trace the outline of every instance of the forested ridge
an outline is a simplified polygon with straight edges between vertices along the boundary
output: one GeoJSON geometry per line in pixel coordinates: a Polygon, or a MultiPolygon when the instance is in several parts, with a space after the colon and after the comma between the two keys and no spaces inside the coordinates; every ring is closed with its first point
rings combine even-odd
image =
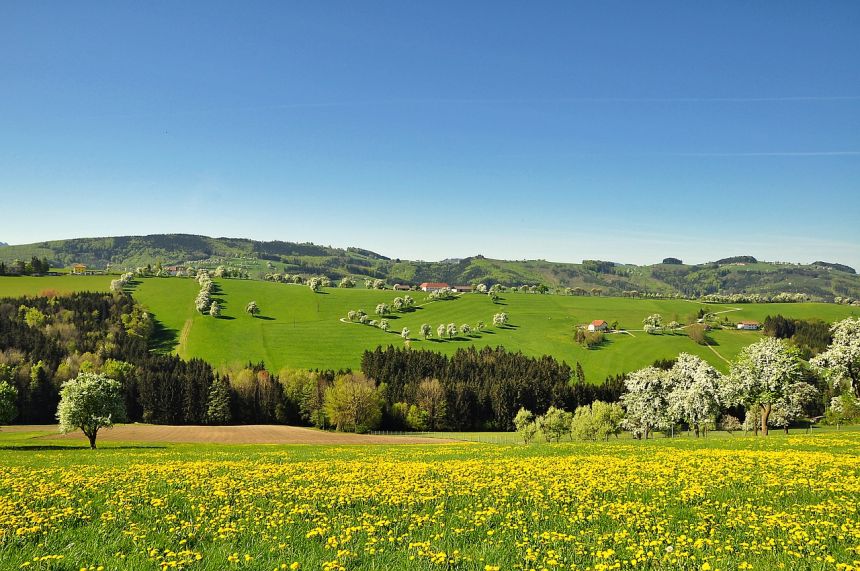
{"type": "Polygon", "coordinates": [[[497,260],[478,255],[435,262],[396,259],[359,247],[339,248],[314,244],[279,241],[258,241],[242,238],[221,238],[184,234],[67,239],[0,247],[0,265],[13,270],[16,261],[43,260],[53,268],[67,267],[74,263],[82,263],[96,269],[132,270],[137,267],[194,263],[213,266],[228,260],[240,260],[248,268],[255,268],[250,277],[262,278],[267,271],[309,275],[323,275],[333,279],[351,276],[386,280],[391,285],[398,283],[415,285],[425,281],[446,282],[452,284],[499,283],[506,286],[544,284],[548,287],[598,289],[605,295],[640,294],[695,297],[713,294],[750,294],[773,295],[785,292],[801,293],[827,302],[837,297],[860,298],[860,278],[852,267],[833,262],[817,261],[811,264],[767,263],[748,255],[728,257],[713,262],[690,265],[670,256],[661,263],[641,266],[600,260],[584,260],[580,263],[566,263],[541,260],[497,260]]]}

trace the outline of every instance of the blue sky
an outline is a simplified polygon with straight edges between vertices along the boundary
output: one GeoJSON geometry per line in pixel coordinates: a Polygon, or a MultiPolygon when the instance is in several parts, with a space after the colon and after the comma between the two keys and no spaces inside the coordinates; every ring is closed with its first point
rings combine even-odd
{"type": "Polygon", "coordinates": [[[0,240],[14,244],[68,237],[178,232],[362,246],[393,257],[431,259],[471,255],[577,261],[588,257],[647,264],[672,255],[694,263],[745,253],[769,260],[812,261],[819,258],[860,266],[860,3],[856,2],[338,2],[6,2],[0,3],[0,240]]]}

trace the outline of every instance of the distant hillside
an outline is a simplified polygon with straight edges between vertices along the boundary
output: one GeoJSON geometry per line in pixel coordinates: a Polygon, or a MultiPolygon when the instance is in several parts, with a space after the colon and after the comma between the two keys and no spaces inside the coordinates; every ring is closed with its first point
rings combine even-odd
{"type": "Polygon", "coordinates": [[[10,245],[8,243],[4,242],[0,242],[0,247],[6,246],[10,245]]]}
{"type": "Polygon", "coordinates": [[[0,261],[10,265],[16,259],[28,261],[34,256],[48,259],[54,267],[67,267],[74,263],[82,263],[94,268],[132,269],[139,266],[193,263],[197,266],[223,265],[241,267],[253,277],[262,277],[267,273],[326,275],[335,280],[348,275],[384,279],[390,284],[399,283],[415,285],[425,281],[443,281],[455,285],[481,282],[507,285],[542,284],[552,287],[568,287],[608,295],[620,295],[625,292],[693,296],[740,293],[774,294],[784,292],[804,293],[819,299],[829,300],[836,296],[860,298],[860,278],[852,268],[836,263],[819,261],[809,265],[763,262],[749,255],[734,256],[706,264],[688,265],[675,258],[666,258],[663,263],[644,267],[599,260],[584,260],[581,264],[528,260],[518,261],[498,260],[477,256],[429,262],[394,259],[357,247],[342,249],[308,243],[273,241],[266,242],[239,238],[220,238],[183,234],[71,239],[0,247],[0,261]]]}

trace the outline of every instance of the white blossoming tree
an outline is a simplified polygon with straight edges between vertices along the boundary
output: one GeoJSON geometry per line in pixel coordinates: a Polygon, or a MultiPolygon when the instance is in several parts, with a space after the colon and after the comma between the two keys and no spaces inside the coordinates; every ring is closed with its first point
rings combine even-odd
{"type": "Polygon", "coordinates": [[[104,375],[84,372],[79,374],[76,378],[68,380],[62,385],[57,413],[60,432],[67,433],[79,428],[89,440],[91,449],[95,449],[97,433],[102,428],[109,428],[115,422],[124,420],[125,414],[122,386],[119,382],[104,375]]]}
{"type": "Polygon", "coordinates": [[[860,398],[860,317],[850,318],[835,323],[831,329],[833,340],[827,350],[812,359],[810,363],[817,370],[836,388],[843,387],[848,390],[853,390],[855,397],[860,398]]]}
{"type": "Polygon", "coordinates": [[[676,363],[669,372],[670,384],[673,390],[668,394],[669,412],[673,419],[680,419],[684,421],[694,430],[697,437],[713,425],[720,410],[720,373],[701,358],[682,352],[678,357],[676,363]]]}
{"type": "Polygon", "coordinates": [[[758,408],[761,419],[761,433],[767,435],[769,417],[775,404],[782,402],[789,398],[793,392],[804,389],[798,385],[802,383],[802,365],[797,350],[785,340],[767,337],[760,341],[744,348],[736,362],[732,364],[729,375],[724,378],[721,391],[724,404],[728,406],[740,404],[749,409],[758,408]]]}
{"type": "Polygon", "coordinates": [[[625,410],[624,427],[633,432],[634,436],[647,439],[654,430],[665,430],[671,427],[673,422],[669,409],[668,395],[671,391],[671,378],[667,371],[653,367],[646,367],[630,374],[625,381],[626,392],[621,396],[621,403],[625,410]]]}

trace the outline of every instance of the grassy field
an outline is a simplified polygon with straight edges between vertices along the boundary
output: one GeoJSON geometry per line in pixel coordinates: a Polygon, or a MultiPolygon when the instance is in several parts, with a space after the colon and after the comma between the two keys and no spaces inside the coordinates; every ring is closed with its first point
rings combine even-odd
{"type": "MultiPolygon", "coordinates": [[[[151,309],[163,326],[165,345],[175,346],[182,357],[199,356],[217,365],[263,361],[276,370],[283,366],[321,368],[358,367],[362,351],[381,345],[403,346],[399,333],[404,326],[410,329],[414,349],[430,349],[449,354],[470,344],[501,346],[535,356],[548,354],[572,364],[580,361],[589,380],[599,382],[608,375],[633,370],[661,358],[673,358],[682,350],[699,355],[724,371],[727,363],[719,356],[732,359],[742,347],[760,338],[757,332],[726,330],[713,332],[714,350],[694,344],[685,334],[647,335],[640,331],[611,335],[604,346],[589,351],[573,343],[574,327],[598,319],[618,321],[621,327],[641,329],[643,317],[658,312],[668,321],[692,322],[699,308],[720,312],[733,307],[676,300],[643,300],[619,298],[519,294],[506,294],[498,305],[485,296],[469,293],[455,300],[425,303],[426,293],[412,292],[420,307],[411,312],[389,316],[392,332],[341,321],[351,309],[363,309],[371,315],[378,302],[390,303],[396,296],[395,292],[359,289],[325,289],[319,295],[302,286],[243,280],[216,280],[224,310],[221,320],[198,314],[192,304],[198,288],[193,280],[171,279],[146,279],[132,291],[136,298],[151,309]],[[511,328],[490,327],[469,337],[460,336],[451,340],[435,340],[435,328],[441,323],[491,323],[493,314],[502,311],[509,313],[511,328]],[[245,304],[254,299],[262,309],[262,317],[254,318],[244,313],[245,304]],[[434,338],[423,340],[418,333],[422,322],[432,325],[434,338]]],[[[859,309],[829,304],[748,305],[728,314],[733,319],[761,319],[770,312],[799,317],[817,316],[829,321],[860,313],[859,309]]]]}
{"type": "Polygon", "coordinates": [[[844,431],[792,436],[663,439],[586,444],[492,445],[468,443],[389,446],[252,446],[109,443],[95,452],[77,447],[85,444],[31,433],[0,433],[0,568],[51,570],[101,569],[379,569],[649,569],[854,569],[859,565],[860,433],[844,431]]]}
{"type": "Polygon", "coordinates": [[[110,282],[116,276],[80,276],[65,275],[61,276],[47,276],[43,277],[23,276],[0,276],[0,297],[37,296],[44,292],[54,291],[59,294],[65,294],[82,291],[109,291],[110,282]]]}

